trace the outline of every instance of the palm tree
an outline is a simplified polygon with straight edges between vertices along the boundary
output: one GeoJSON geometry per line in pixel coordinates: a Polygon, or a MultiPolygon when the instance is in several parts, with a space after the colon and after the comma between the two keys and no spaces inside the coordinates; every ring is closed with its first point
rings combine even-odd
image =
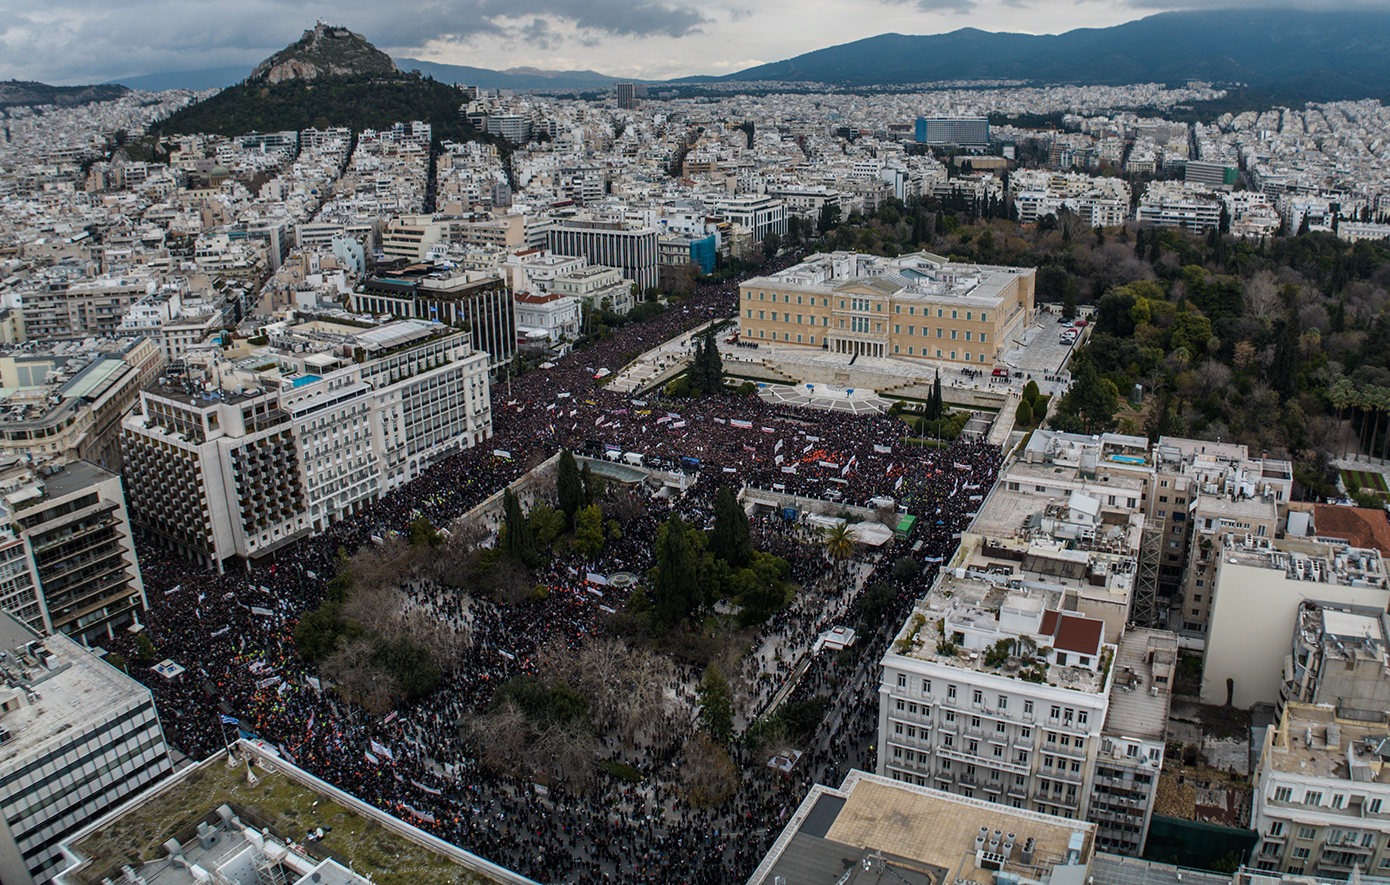
{"type": "Polygon", "coordinates": [[[1359,445],[1361,451],[1370,454],[1374,439],[1374,425],[1378,423],[1378,413],[1374,419],[1370,416],[1376,409],[1376,399],[1372,385],[1367,385],[1358,389],[1356,393],[1357,399],[1355,404],[1362,412],[1363,425],[1360,432],[1359,445]],[[1368,438],[1367,434],[1368,430],[1372,431],[1368,438]]]}
{"type": "MultiPolygon", "coordinates": [[[[1352,381],[1344,376],[1338,375],[1332,383],[1329,392],[1329,398],[1333,406],[1338,412],[1338,423],[1342,426],[1345,416],[1345,410],[1356,402],[1355,395],[1355,387],[1352,381]]],[[[1347,446],[1346,429],[1343,424],[1341,434],[1344,448],[1343,458],[1346,454],[1347,446]]]]}
{"type": "Polygon", "coordinates": [[[823,531],[823,538],[827,553],[837,565],[842,565],[853,552],[859,540],[857,534],[850,527],[847,521],[841,520],[833,526],[823,531]]]}
{"type": "MultiPolygon", "coordinates": [[[[1376,386],[1372,388],[1375,405],[1377,412],[1376,426],[1378,431],[1380,422],[1380,415],[1390,413],[1390,387],[1376,386]]],[[[1388,425],[1382,442],[1382,449],[1381,460],[1384,461],[1390,448],[1390,425],[1388,425]]],[[[1373,434],[1372,441],[1372,448],[1374,445],[1375,438],[1373,434]]],[[[1368,455],[1373,453],[1368,451],[1368,455]]]]}

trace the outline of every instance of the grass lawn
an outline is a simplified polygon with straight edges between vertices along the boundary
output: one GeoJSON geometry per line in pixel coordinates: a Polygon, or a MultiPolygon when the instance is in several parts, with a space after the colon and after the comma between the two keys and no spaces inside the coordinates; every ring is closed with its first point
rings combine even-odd
{"type": "Polygon", "coordinates": [[[489,882],[442,856],[408,840],[284,776],[257,767],[258,784],[248,784],[244,762],[229,770],[220,758],[190,773],[183,781],[159,793],[112,824],[74,846],[92,862],[78,873],[88,883],[100,882],[102,877],[119,878],[121,864],[137,865],[163,857],[162,842],[177,835],[186,843],[193,835],[180,832],[193,827],[223,803],[249,811],[264,820],[281,839],[301,840],[308,828],[333,828],[313,853],[327,852],[361,872],[368,872],[378,885],[439,885],[489,882]]]}
{"type": "Polygon", "coordinates": [[[1378,472],[1343,469],[1341,474],[1344,485],[1350,490],[1358,487],[1365,490],[1384,496],[1390,493],[1384,476],[1378,472]]]}

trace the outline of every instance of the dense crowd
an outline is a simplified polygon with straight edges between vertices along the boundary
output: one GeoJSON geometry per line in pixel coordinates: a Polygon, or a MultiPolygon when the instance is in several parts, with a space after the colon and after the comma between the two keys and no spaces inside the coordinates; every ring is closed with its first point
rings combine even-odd
{"type": "MultiPolygon", "coordinates": [[[[591,347],[494,389],[494,438],[454,457],[348,519],[242,570],[199,572],[164,550],[141,546],[141,566],[151,606],[144,621],[159,658],[170,657],[188,670],[172,681],[136,665],[131,672],[152,686],[171,743],[198,759],[243,731],[253,732],[310,772],[487,859],[543,882],[734,882],[747,877],[811,782],[836,778],[852,766],[871,766],[876,693],[840,691],[836,687],[870,684],[890,636],[951,549],[998,472],[999,452],[980,443],[921,450],[904,441],[902,422],[769,405],[756,397],[626,398],[595,385],[594,373],[735,308],[737,282],[708,287],[647,323],[623,328],[591,347]],[[604,632],[612,614],[622,610],[628,592],[591,576],[649,570],[658,527],[672,511],[702,528],[712,522],[715,494],[724,486],[758,488],[873,507],[889,496],[920,519],[910,535],[865,552],[848,568],[833,569],[820,554],[790,557],[802,595],[762,626],[739,670],[744,718],[765,712],[775,696],[829,696],[829,709],[802,762],[785,775],[738,749],[740,790],[716,809],[693,809],[677,795],[685,735],[652,731],[632,745],[603,750],[643,774],[640,783],[610,778],[582,796],[550,783],[548,789],[483,765],[458,724],[485,709],[498,685],[535,668],[540,647],[553,641],[575,646],[604,632]],[[296,655],[292,631],[302,613],[321,603],[340,548],[352,551],[422,515],[445,527],[562,446],[593,455],[635,451],[645,462],[687,472],[690,484],[675,497],[657,497],[590,561],[559,556],[536,575],[550,593],[515,604],[498,604],[460,589],[415,580],[406,587],[406,606],[424,611],[462,636],[461,659],[431,696],[378,717],[322,687],[317,671],[296,655]],[[812,653],[819,634],[842,623],[865,631],[851,654],[812,653]],[[858,610],[864,588],[879,582],[893,588],[893,604],[870,625],[858,610]],[[906,576],[895,564],[911,551],[919,567],[906,576]]],[[[804,553],[819,543],[809,525],[774,510],[754,523],[759,548],[804,553]]],[[[673,668],[670,695],[691,706],[698,668],[673,668]]],[[[114,649],[134,661],[134,641],[121,635],[114,649]]]]}

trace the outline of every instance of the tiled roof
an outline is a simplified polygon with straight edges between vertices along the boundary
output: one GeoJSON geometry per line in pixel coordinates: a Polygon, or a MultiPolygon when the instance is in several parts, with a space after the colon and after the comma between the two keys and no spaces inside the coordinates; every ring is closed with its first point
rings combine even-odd
{"type": "Polygon", "coordinates": [[[1095,656],[1099,655],[1105,622],[1066,613],[1060,613],[1053,643],[1055,650],[1095,656]]]}
{"type": "Polygon", "coordinates": [[[1354,546],[1377,550],[1383,555],[1390,556],[1390,524],[1383,510],[1321,504],[1314,504],[1314,525],[1319,536],[1345,539],[1354,546]]]}

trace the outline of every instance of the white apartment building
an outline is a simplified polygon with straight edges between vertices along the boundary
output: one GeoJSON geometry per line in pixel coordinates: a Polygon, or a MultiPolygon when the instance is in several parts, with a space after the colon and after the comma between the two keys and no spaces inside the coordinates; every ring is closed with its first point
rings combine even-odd
{"type": "Polygon", "coordinates": [[[1178,656],[1178,637],[1171,632],[1142,628],[1130,628],[1120,640],[1113,666],[1116,670],[1102,734],[1088,819],[1097,824],[1097,845],[1104,850],[1137,856],[1143,852],[1156,801],[1156,794],[1164,759],[1172,687],[1178,656]]]}
{"type": "Polygon", "coordinates": [[[1142,513],[1149,475],[1144,439],[1114,435],[1098,439],[1044,433],[1038,446],[1007,467],[992,490],[968,498],[981,501],[971,527],[884,662],[880,726],[881,774],[1012,805],[1067,816],[1083,816],[1097,825],[1098,847],[1137,856],[1144,846],[1163,759],[1179,637],[1166,631],[1129,626],[1140,581],[1140,539],[1153,528],[1142,513]],[[1055,707],[1063,729],[1047,727],[1055,707]],[[968,697],[971,703],[952,709],[951,701],[968,697]]]}
{"type": "Polygon", "coordinates": [[[1343,221],[1337,225],[1337,234],[1340,239],[1353,243],[1365,240],[1385,240],[1390,239],[1390,224],[1380,224],[1364,222],[1343,221]]]}
{"type": "Polygon", "coordinates": [[[64,338],[95,334],[116,334],[127,309],[156,288],[155,278],[144,276],[103,276],[94,278],[67,280],[56,278],[27,290],[20,289],[20,307],[23,313],[26,333],[29,339],[64,338]]]}
{"type": "Polygon", "coordinates": [[[1384,722],[1386,710],[1390,710],[1390,618],[1383,609],[1336,605],[1305,601],[1300,605],[1289,654],[1285,659],[1278,709],[1291,702],[1332,707],[1340,718],[1375,723],[1384,722]]]}
{"type": "Polygon", "coordinates": [[[0,612],[0,649],[6,653],[0,664],[7,686],[0,690],[0,878],[8,885],[32,885],[44,882],[64,868],[60,842],[172,772],[172,763],[150,690],[59,633],[43,638],[0,612]]]}
{"type": "Polygon", "coordinates": [[[630,284],[616,268],[596,266],[586,266],[558,274],[552,284],[552,291],[557,294],[574,298],[586,304],[610,310],[625,315],[635,304],[630,284]]]}
{"type": "Polygon", "coordinates": [[[1357,871],[1373,876],[1390,876],[1390,739],[1385,722],[1371,723],[1340,719],[1330,707],[1289,703],[1276,726],[1267,727],[1256,777],[1251,825],[1260,836],[1252,857],[1257,870],[1348,879],[1357,871]]]}
{"type": "Polygon", "coordinates": [[[777,184],[769,183],[766,187],[766,194],[783,202],[786,206],[789,213],[805,218],[817,218],[825,205],[840,207],[844,196],[837,190],[823,185],[805,185],[789,183],[777,184]]]}
{"type": "Polygon", "coordinates": [[[1007,575],[958,568],[959,555],[945,567],[933,592],[918,604],[883,660],[880,706],[878,774],[905,782],[1069,818],[1085,819],[1091,802],[1095,763],[1108,705],[1109,682],[1115,647],[1104,643],[1104,622],[1061,610],[1063,592],[1010,580],[1007,575]]]}
{"type": "Polygon", "coordinates": [[[84,644],[106,643],[117,629],[136,623],[147,605],[120,476],[85,461],[75,461],[37,474],[22,466],[8,474],[5,499],[0,505],[0,606],[39,634],[63,633],[84,644]]]}
{"type": "Polygon", "coordinates": [[[143,393],[141,411],[122,422],[128,464],[128,492],[137,521],[170,546],[219,567],[228,557],[256,558],[312,531],[318,531],[421,474],[433,462],[492,436],[486,354],[473,349],[468,333],[418,321],[400,321],[367,330],[318,322],[277,332],[271,346],[250,359],[251,368],[214,364],[206,380],[174,379],[143,393]]]}
{"type": "Polygon", "coordinates": [[[555,254],[544,249],[527,249],[507,255],[500,268],[513,292],[537,292],[546,293],[552,291],[555,279],[559,276],[586,267],[588,262],[582,257],[555,254]]]}
{"type": "Polygon", "coordinates": [[[1147,186],[1136,211],[1137,220],[1159,226],[1180,227],[1193,232],[1202,232],[1218,226],[1222,205],[1217,196],[1204,189],[1190,187],[1181,182],[1151,182],[1147,186]]]}
{"type": "Polygon", "coordinates": [[[760,195],[741,195],[713,201],[710,205],[711,212],[748,231],[752,243],[761,244],[769,232],[785,236],[787,228],[787,207],[780,199],[764,194],[760,195]]]}
{"type": "Polygon", "coordinates": [[[214,309],[212,305],[207,305],[199,313],[189,309],[161,325],[159,337],[161,350],[166,360],[171,361],[184,359],[193,347],[208,339],[214,332],[225,327],[226,320],[222,312],[214,309]]]}
{"type": "Polygon", "coordinates": [[[447,242],[450,225],[447,221],[435,221],[430,215],[394,217],[387,224],[381,235],[381,250],[388,259],[403,259],[413,262],[423,261],[430,248],[447,242]]]}
{"type": "Polygon", "coordinates": [[[1229,691],[1233,705],[1245,709],[1258,702],[1276,703],[1285,678],[1288,647],[1283,637],[1291,636],[1299,623],[1300,607],[1307,601],[1374,608],[1385,612],[1390,593],[1384,562],[1375,550],[1358,548],[1341,541],[1272,540],[1228,530],[1214,543],[1215,591],[1200,694],[1205,703],[1226,704],[1229,691]]]}
{"type": "Polygon", "coordinates": [[[542,345],[567,351],[567,343],[578,338],[580,330],[580,312],[578,299],[572,296],[555,293],[542,294],[520,293],[516,297],[516,316],[518,344],[542,345]]]}
{"type": "Polygon", "coordinates": [[[1128,183],[1116,178],[1093,177],[1078,173],[1051,172],[1044,170],[1019,170],[1010,177],[1009,185],[1021,223],[1028,224],[1047,214],[1055,215],[1064,208],[1078,216],[1091,227],[1108,227],[1123,224],[1130,216],[1130,191],[1128,183]]]}

